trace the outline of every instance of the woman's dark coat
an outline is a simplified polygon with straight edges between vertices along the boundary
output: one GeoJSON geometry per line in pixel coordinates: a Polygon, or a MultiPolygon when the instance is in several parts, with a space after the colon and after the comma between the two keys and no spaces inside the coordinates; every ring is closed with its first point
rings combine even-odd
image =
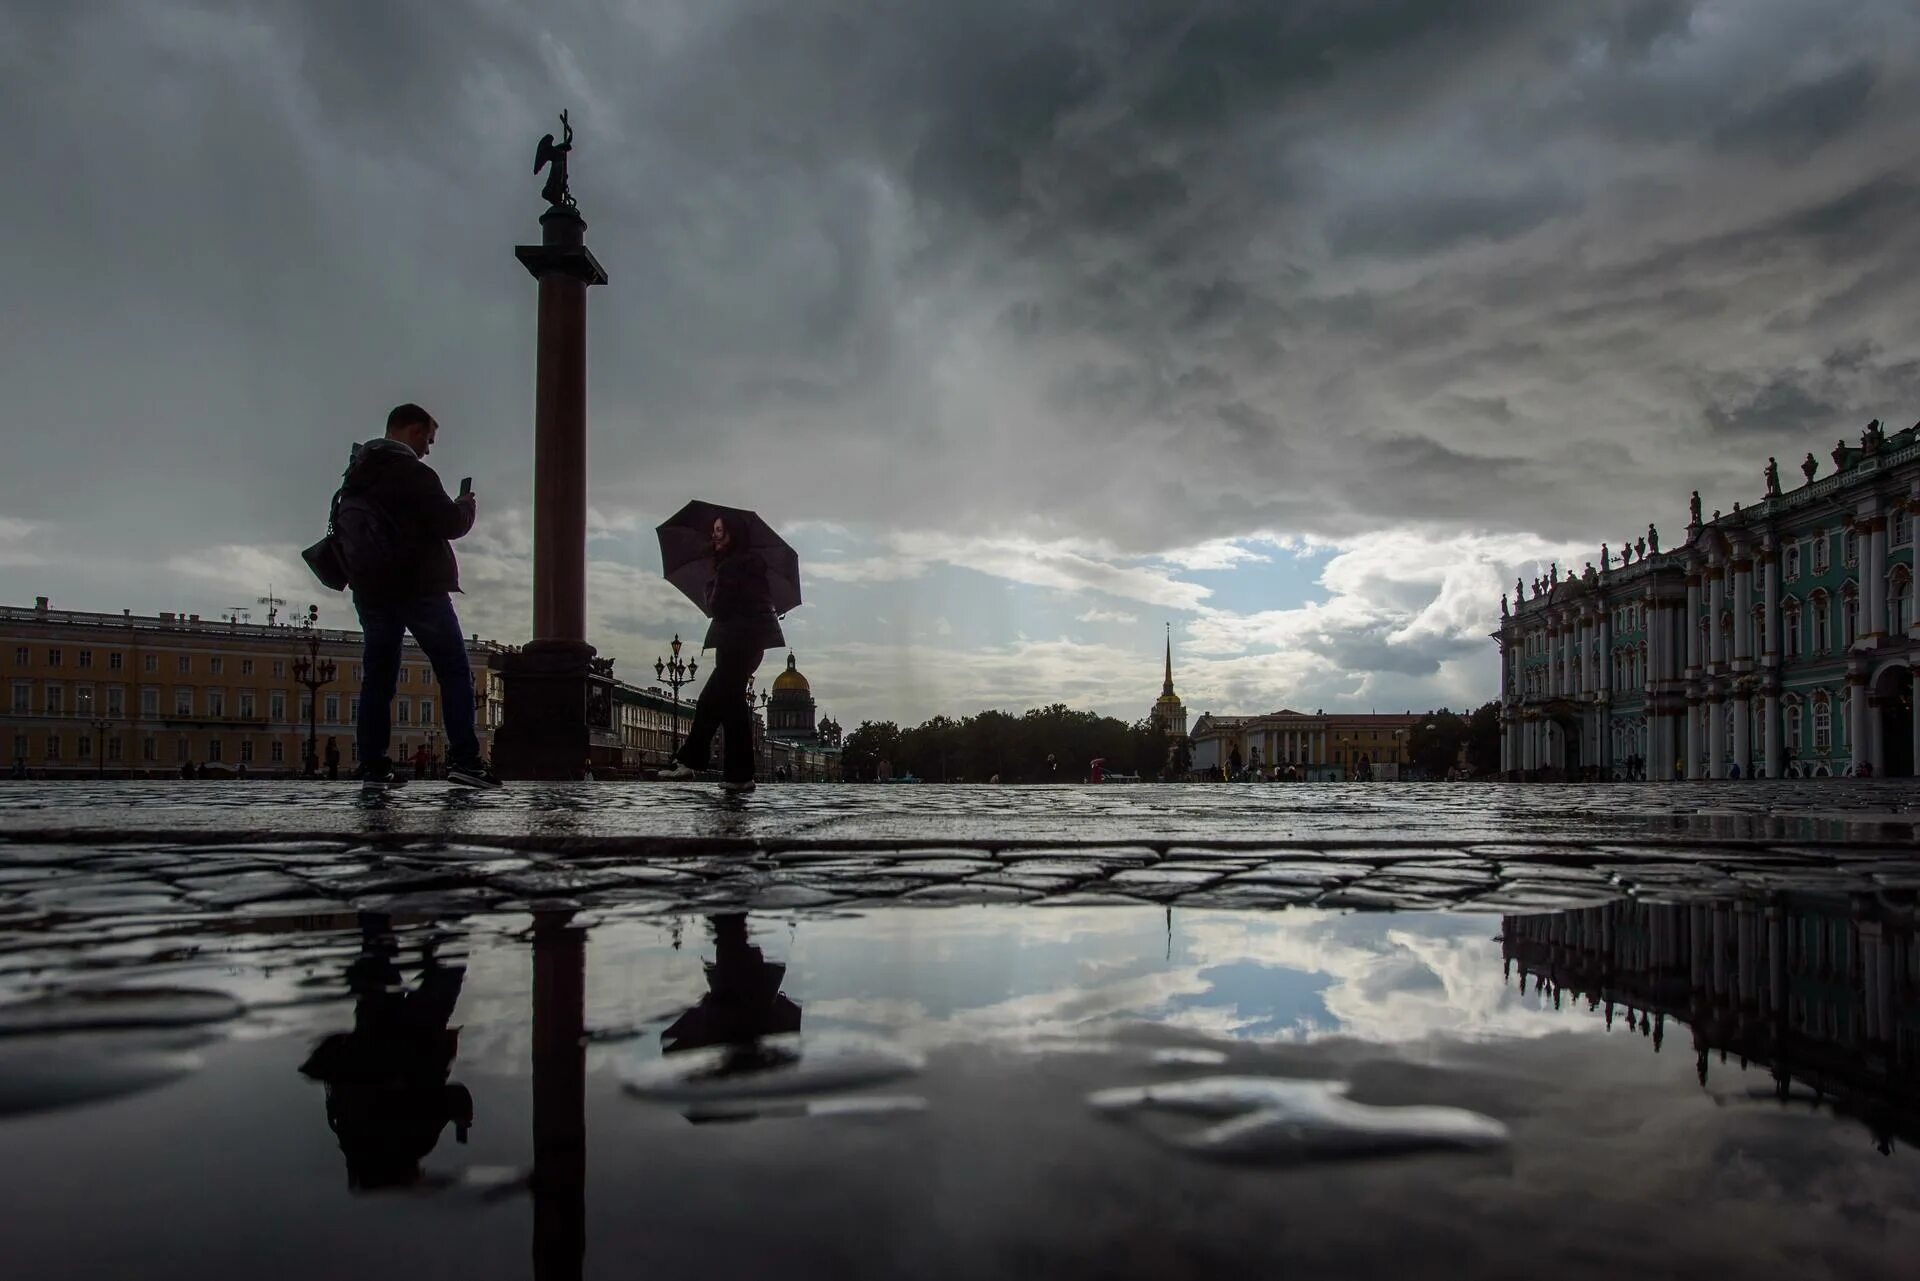
{"type": "Polygon", "coordinates": [[[786,643],[772,606],[765,561],[756,553],[744,549],[718,558],[707,592],[707,608],[712,620],[704,641],[704,648],[753,649],[775,649],[786,643]]]}

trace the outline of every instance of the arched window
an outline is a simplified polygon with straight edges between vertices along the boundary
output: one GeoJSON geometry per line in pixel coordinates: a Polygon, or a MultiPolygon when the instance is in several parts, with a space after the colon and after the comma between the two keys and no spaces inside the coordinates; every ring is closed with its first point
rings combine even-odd
{"type": "Polygon", "coordinates": [[[1648,678],[1648,644],[1643,640],[1638,644],[1636,658],[1636,669],[1633,684],[1637,686],[1643,686],[1648,678]]]}
{"type": "Polygon", "coordinates": [[[1813,697],[1813,748],[1816,752],[1829,750],[1832,744],[1831,699],[1825,690],[1816,693],[1813,697]]]}
{"type": "Polygon", "coordinates": [[[1829,566],[1831,537],[1827,531],[1823,530],[1816,533],[1812,540],[1812,572],[1816,575],[1821,575],[1827,572],[1829,566]]]}
{"type": "Polygon", "coordinates": [[[1858,633],[1859,613],[1858,593],[1855,585],[1850,582],[1842,588],[1841,599],[1842,649],[1850,649],[1857,638],[1858,633]]]}
{"type": "Polygon", "coordinates": [[[1905,565],[1895,567],[1889,578],[1888,591],[1887,623],[1889,632],[1896,638],[1902,635],[1912,626],[1914,619],[1914,597],[1912,573],[1905,565]]]}
{"type": "Polygon", "coordinates": [[[1806,749],[1802,736],[1803,728],[1803,721],[1801,701],[1797,695],[1787,695],[1783,700],[1784,740],[1789,755],[1796,755],[1806,749]]]}
{"type": "Polygon", "coordinates": [[[1788,597],[1782,604],[1781,628],[1784,634],[1782,638],[1785,657],[1790,658],[1799,657],[1803,651],[1801,633],[1801,609],[1798,600],[1788,597]]]}
{"type": "Polygon", "coordinates": [[[1809,652],[1816,654],[1824,654],[1830,651],[1831,639],[1829,623],[1829,596],[1823,591],[1817,591],[1812,597],[1810,602],[1812,613],[1812,631],[1809,652]]]}
{"type": "Polygon", "coordinates": [[[1801,562],[1801,549],[1798,541],[1787,544],[1784,557],[1785,567],[1785,579],[1789,582],[1797,581],[1800,576],[1801,562]]]}
{"type": "Polygon", "coordinates": [[[1849,567],[1857,565],[1859,540],[1856,531],[1849,527],[1843,534],[1843,564],[1849,567]]]}
{"type": "Polygon", "coordinates": [[[1896,508],[1891,516],[1889,545],[1897,547],[1907,545],[1912,539],[1913,522],[1910,513],[1903,508],[1896,508]]]}

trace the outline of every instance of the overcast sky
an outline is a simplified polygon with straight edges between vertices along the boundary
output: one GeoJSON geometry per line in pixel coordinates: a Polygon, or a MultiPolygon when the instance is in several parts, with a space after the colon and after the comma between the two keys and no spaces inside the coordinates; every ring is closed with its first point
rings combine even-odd
{"type": "Polygon", "coordinates": [[[787,627],[824,710],[849,724],[1055,701],[1137,718],[1157,695],[1164,624],[1173,624],[1177,685],[1192,712],[1459,707],[1493,696],[1499,592],[1556,558],[1567,569],[1657,523],[1676,542],[1695,486],[1710,509],[1754,500],[1769,453],[1786,472],[1878,415],[1897,428],[1920,416],[1920,11],[1908,0],[1537,3],[1532,0],[1082,0],[283,1],[32,0],[0,7],[0,340],[0,602],[214,614],[275,589],[352,626],[350,605],[311,583],[293,553],[317,535],[348,446],[405,399],[437,414],[442,477],[475,476],[482,523],[460,547],[468,629],[517,643],[529,629],[534,288],[511,247],[538,237],[533,145],[567,106],[577,129],[572,184],[612,283],[590,295],[591,638],[632,677],[701,620],[659,577],[651,527],[692,496],[759,509],[801,549],[809,600],[787,627]]]}

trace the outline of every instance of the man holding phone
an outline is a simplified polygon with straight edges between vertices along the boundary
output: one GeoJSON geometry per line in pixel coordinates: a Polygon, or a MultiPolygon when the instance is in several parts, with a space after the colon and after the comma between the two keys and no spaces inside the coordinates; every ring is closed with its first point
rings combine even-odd
{"type": "Polygon", "coordinates": [[[465,786],[497,787],[501,784],[480,755],[476,732],[473,683],[463,633],[449,594],[460,590],[452,542],[470,531],[478,508],[469,477],[462,481],[458,499],[448,497],[435,471],[424,462],[434,443],[439,425],[422,407],[409,402],[391,410],[384,437],[355,447],[336,509],[335,536],[342,541],[354,602],[365,638],[357,733],[361,780],[369,786],[397,786],[405,780],[388,756],[392,710],[405,634],[411,632],[430,661],[437,681],[449,752],[448,781],[465,786]]]}

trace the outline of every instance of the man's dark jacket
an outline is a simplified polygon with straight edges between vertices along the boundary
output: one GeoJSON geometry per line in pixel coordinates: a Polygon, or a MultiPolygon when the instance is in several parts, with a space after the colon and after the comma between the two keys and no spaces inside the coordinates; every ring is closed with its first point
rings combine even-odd
{"type": "Polygon", "coordinates": [[[786,644],[772,606],[766,562],[756,553],[742,549],[716,559],[714,578],[710,581],[707,594],[708,611],[712,619],[703,647],[717,649],[770,649],[786,644]]]}
{"type": "Polygon", "coordinates": [[[460,591],[457,566],[450,540],[464,536],[472,526],[475,506],[449,498],[436,472],[401,442],[381,438],[362,445],[343,482],[344,493],[364,495],[385,512],[391,523],[395,552],[390,570],[377,583],[352,583],[355,599],[387,601],[460,591]]]}

